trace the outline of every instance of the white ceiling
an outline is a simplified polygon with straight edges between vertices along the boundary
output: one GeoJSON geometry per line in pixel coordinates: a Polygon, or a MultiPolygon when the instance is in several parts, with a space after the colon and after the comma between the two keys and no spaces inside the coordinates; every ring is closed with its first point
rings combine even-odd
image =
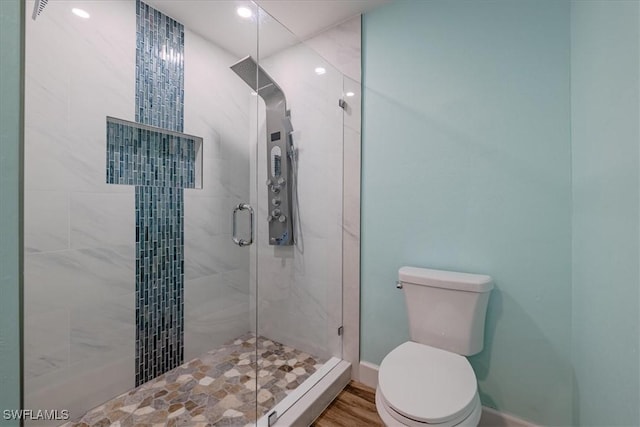
{"type": "Polygon", "coordinates": [[[391,0],[256,0],[263,11],[258,9],[253,2],[245,0],[146,0],[145,2],[185,25],[186,27],[234,54],[239,58],[249,55],[257,56],[259,46],[260,56],[264,58],[277,51],[295,44],[333,26],[390,1],[391,0]],[[254,10],[254,16],[249,19],[242,18],[235,12],[240,5],[254,10]]]}

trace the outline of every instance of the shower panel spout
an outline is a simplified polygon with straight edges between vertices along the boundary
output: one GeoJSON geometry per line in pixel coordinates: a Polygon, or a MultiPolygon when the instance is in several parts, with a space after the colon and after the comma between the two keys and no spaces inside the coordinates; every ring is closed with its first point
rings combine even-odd
{"type": "Polygon", "coordinates": [[[255,91],[264,100],[266,107],[266,117],[267,177],[266,181],[268,201],[269,244],[279,246],[292,245],[294,241],[293,230],[293,191],[295,175],[292,165],[295,154],[292,143],[291,135],[292,129],[290,114],[286,106],[286,99],[283,91],[273,80],[255,61],[250,55],[230,67],[233,71],[255,91]]]}

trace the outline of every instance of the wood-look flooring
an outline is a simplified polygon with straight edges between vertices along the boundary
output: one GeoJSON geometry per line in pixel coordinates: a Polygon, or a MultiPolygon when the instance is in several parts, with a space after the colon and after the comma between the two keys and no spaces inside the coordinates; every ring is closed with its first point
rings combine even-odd
{"type": "Polygon", "coordinates": [[[311,426],[316,427],[363,427],[384,426],[376,411],[375,400],[375,390],[357,382],[351,381],[345,388],[327,408],[316,420],[311,426]]]}

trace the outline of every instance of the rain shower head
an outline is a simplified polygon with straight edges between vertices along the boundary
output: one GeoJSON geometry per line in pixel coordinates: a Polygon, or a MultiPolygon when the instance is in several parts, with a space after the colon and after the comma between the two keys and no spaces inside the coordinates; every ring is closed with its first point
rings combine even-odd
{"type": "Polygon", "coordinates": [[[231,69],[269,104],[271,100],[277,102],[283,100],[286,108],[286,100],[283,91],[274,81],[256,62],[250,55],[231,65],[231,69]]]}
{"type": "Polygon", "coordinates": [[[49,0],[35,0],[34,8],[32,14],[32,19],[35,20],[42,12],[47,4],[49,0]]]}

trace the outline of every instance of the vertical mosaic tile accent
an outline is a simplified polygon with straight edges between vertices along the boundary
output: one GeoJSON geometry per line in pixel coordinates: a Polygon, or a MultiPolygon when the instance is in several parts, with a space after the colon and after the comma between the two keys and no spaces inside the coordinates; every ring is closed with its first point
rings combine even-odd
{"type": "Polygon", "coordinates": [[[179,132],[183,132],[184,110],[184,26],[171,18],[137,0],[136,5],[137,31],[136,58],[136,121],[142,123],[179,132]]]}
{"type": "MultiPolygon", "coordinates": [[[[162,137],[145,132],[140,149],[147,149],[146,158],[139,177],[145,187],[136,186],[136,385],[140,385],[181,364],[183,359],[184,325],[184,230],[183,221],[184,203],[183,176],[179,171],[190,168],[182,166],[178,147],[174,144],[175,152],[161,155],[162,149],[158,145],[169,145],[168,141],[162,143],[162,137]]],[[[136,50],[136,122],[178,132],[183,132],[184,102],[184,26],[142,2],[136,0],[137,39],[136,50]]],[[[186,152],[194,152],[187,147],[186,152]]]]}
{"type": "Polygon", "coordinates": [[[136,124],[107,117],[106,182],[113,184],[135,185],[136,227],[136,328],[135,385],[140,385],[180,365],[184,356],[184,188],[196,188],[196,142],[201,145],[202,139],[182,134],[184,119],[184,26],[138,0],[136,4],[136,73],[135,100],[136,124]]]}
{"type": "Polygon", "coordinates": [[[121,120],[107,117],[107,183],[143,186],[168,186],[182,188],[196,188],[196,146],[198,138],[182,134],[178,135],[127,123],[121,120]]]}
{"type": "Polygon", "coordinates": [[[184,294],[183,290],[184,272],[184,216],[184,192],[183,188],[137,186],[135,194],[136,200],[136,374],[136,385],[141,384],[181,364],[184,356],[184,294]]]}

